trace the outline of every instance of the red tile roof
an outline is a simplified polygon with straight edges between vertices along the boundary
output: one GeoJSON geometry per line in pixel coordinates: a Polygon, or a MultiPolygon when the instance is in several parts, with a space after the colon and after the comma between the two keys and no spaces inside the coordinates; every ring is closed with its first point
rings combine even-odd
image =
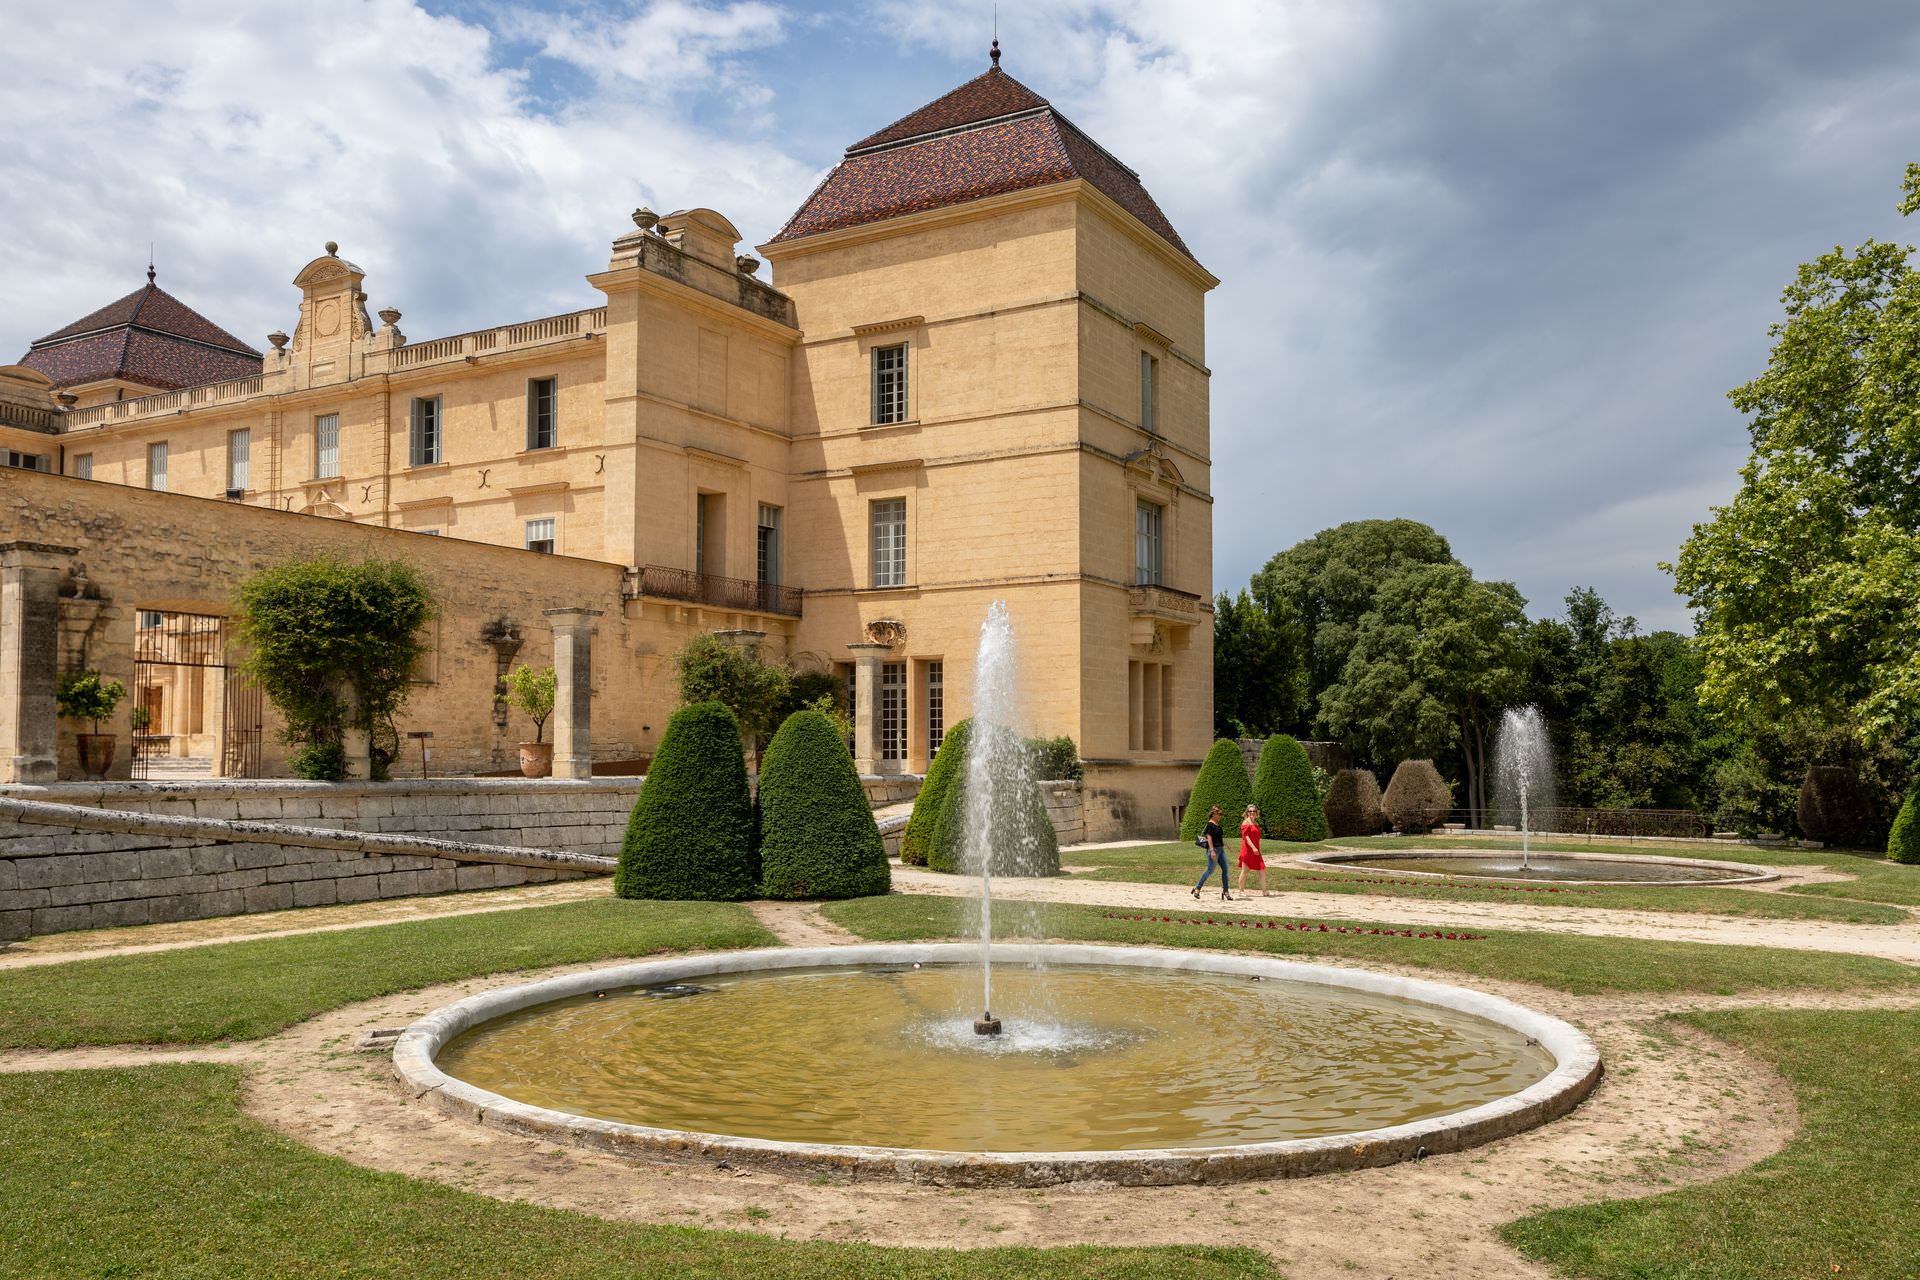
{"type": "Polygon", "coordinates": [[[260,353],[149,281],[144,287],[34,342],[19,363],[42,372],[60,388],[116,377],[167,391],[258,374],[263,366],[260,353]]]}
{"type": "Polygon", "coordinates": [[[1089,182],[1190,259],[1194,257],[1134,172],[1088,137],[1043,99],[996,67],[849,148],[842,159],[771,241],[776,243],[1077,178],[1089,182]]]}

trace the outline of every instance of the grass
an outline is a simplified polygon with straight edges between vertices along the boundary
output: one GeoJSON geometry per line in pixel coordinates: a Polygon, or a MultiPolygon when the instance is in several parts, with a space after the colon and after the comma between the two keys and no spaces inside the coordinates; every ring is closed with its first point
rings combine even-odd
{"type": "Polygon", "coordinates": [[[391,993],[487,974],[667,951],[758,947],[778,944],[744,907],[734,904],[602,900],[63,963],[9,971],[0,1003],[0,1048],[50,1048],[123,1043],[190,1044],[263,1037],[333,1008],[391,993]]]}
{"type": "Polygon", "coordinates": [[[9,1278],[135,1276],[169,1278],[338,1275],[403,1280],[539,1276],[564,1280],[750,1276],[779,1280],[1006,1280],[1037,1275],[1109,1280],[1235,1280],[1278,1275],[1258,1250],[1190,1247],[939,1250],[788,1241],[756,1234],[622,1223],[491,1198],[358,1166],[313,1151],[239,1114],[240,1073],[222,1065],[177,1065],[0,1076],[0,1252],[9,1278]]]}
{"type": "Polygon", "coordinates": [[[1685,1015],[1686,1021],[1772,1060],[1791,1082],[1800,1106],[1802,1129],[1783,1151],[1735,1175],[1708,1184],[1638,1200],[1612,1201],[1545,1212],[1507,1225],[1502,1235],[1522,1253],[1573,1275],[1611,1280],[1794,1280],[1809,1276],[1914,1277],[1920,1268],[1920,1019],[1911,1011],[1831,1012],[1755,1010],[1685,1015]]]}
{"type": "MultiPolygon", "coordinates": [[[[1109,911],[1129,917],[1147,912],[1089,906],[1050,904],[1036,907],[1039,935],[1066,940],[1264,952],[1278,955],[1323,956],[1390,963],[1451,974],[1526,982],[1575,994],[1701,992],[1718,994],[1794,989],[1905,990],[1920,986],[1920,969],[1881,959],[1812,951],[1488,930],[1480,941],[1457,941],[1312,932],[1197,927],[1146,920],[1106,918],[1109,911]]],[[[895,895],[825,904],[823,915],[868,940],[898,941],[968,937],[965,901],[944,897],[895,895]]],[[[1204,908],[1167,907],[1154,914],[1178,919],[1207,917],[1204,908]]],[[[1375,927],[1374,922],[1330,919],[1316,924],[1375,927]]],[[[1005,937],[1007,922],[996,932],[1005,937]]]]}
{"type": "MultiPolygon", "coordinates": [[[[1863,876],[1860,881],[1807,887],[1806,895],[1711,887],[1570,887],[1563,892],[1518,891],[1460,880],[1427,880],[1370,869],[1354,872],[1300,870],[1278,866],[1278,859],[1300,853],[1360,848],[1380,852],[1415,849],[1467,852],[1508,847],[1506,842],[1387,838],[1362,841],[1291,845],[1268,844],[1268,886],[1275,890],[1341,894],[1363,894],[1445,901],[1550,903],[1554,906],[1681,912],[1755,918],[1827,920],[1852,923],[1897,924],[1912,918],[1896,904],[1920,905],[1920,874],[1899,874],[1915,870],[1853,857],[1801,851],[1793,863],[1816,863],[1863,876]]],[[[1171,884],[1191,882],[1199,874],[1198,853],[1191,845],[1173,843],[1121,848],[1080,850],[1067,855],[1072,866],[1097,868],[1075,878],[1171,884]]],[[[1648,855],[1730,857],[1726,849],[1654,850],[1608,846],[1602,851],[1648,855]]],[[[1744,849],[1732,859],[1781,866],[1779,858],[1747,858],[1744,849]]],[[[1580,851],[1589,846],[1559,842],[1541,851],[1580,851]]]]}

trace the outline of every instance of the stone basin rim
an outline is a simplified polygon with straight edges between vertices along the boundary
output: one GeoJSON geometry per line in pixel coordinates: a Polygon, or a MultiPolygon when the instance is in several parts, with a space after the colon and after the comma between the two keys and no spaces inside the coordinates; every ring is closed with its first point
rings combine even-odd
{"type": "Polygon", "coordinates": [[[995,964],[1099,965],[1273,978],[1392,997],[1479,1017],[1530,1037],[1556,1060],[1552,1072],[1523,1090],[1460,1112],[1352,1134],[1211,1147],[1051,1152],[976,1152],[792,1142],[636,1125],[524,1104],[447,1075],[433,1060],[446,1044],[469,1029],[526,1008],[589,993],[725,974],[911,963],[957,965],[977,963],[980,947],[970,943],[887,943],[721,952],[625,963],[483,992],[431,1011],[406,1028],[393,1047],[393,1070],[407,1094],[447,1114],[526,1137],[607,1152],[633,1160],[722,1161],[794,1173],[839,1175],[962,1187],[1039,1186],[1073,1182],[1163,1185],[1304,1176],[1462,1150],[1531,1129],[1568,1113],[1593,1090],[1603,1070],[1598,1050],[1585,1034],[1563,1020],[1494,995],[1426,980],[1265,956],[1087,944],[995,945],[995,964]]]}
{"type": "MultiPolygon", "coordinates": [[[[1660,854],[1646,855],[1540,850],[1535,856],[1590,862],[1654,864],[1743,872],[1742,876],[1695,881],[1610,879],[1590,880],[1552,880],[1553,885],[1573,887],[1716,887],[1770,882],[1782,879],[1780,872],[1761,866],[1730,861],[1679,857],[1660,854]]],[[[1296,866],[1343,872],[1370,871],[1436,880],[1460,879],[1509,880],[1521,878],[1515,875],[1452,873],[1351,865],[1363,861],[1415,860],[1436,857],[1491,860],[1518,856],[1518,851],[1463,850],[1437,848],[1367,851],[1354,849],[1297,855],[1292,861],[1296,866]]]]}

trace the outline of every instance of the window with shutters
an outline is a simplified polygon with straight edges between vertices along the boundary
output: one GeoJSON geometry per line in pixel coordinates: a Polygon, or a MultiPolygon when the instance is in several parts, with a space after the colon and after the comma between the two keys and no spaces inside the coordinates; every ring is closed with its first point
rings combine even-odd
{"type": "Polygon", "coordinates": [[[250,429],[240,429],[228,432],[227,469],[227,488],[229,492],[244,491],[250,487],[250,429]]]}
{"type": "Polygon", "coordinates": [[[761,584],[776,585],[781,582],[781,508],[761,503],[758,509],[757,544],[757,568],[758,580],[761,584]]]}
{"type": "Polygon", "coordinates": [[[556,411],[557,407],[557,378],[531,379],[527,385],[527,450],[552,449],[557,443],[556,411]]]}
{"type": "Polygon", "coordinates": [[[93,456],[89,453],[76,455],[74,459],[74,475],[78,478],[91,479],[93,475],[93,456]]]}
{"type": "Polygon", "coordinates": [[[417,397],[412,400],[409,417],[409,466],[422,466],[438,464],[442,459],[442,402],[440,397],[417,397]]]}
{"type": "Polygon", "coordinates": [[[151,443],[148,447],[148,489],[164,492],[168,490],[168,444],[164,441],[151,443]]]}
{"type": "Polygon", "coordinates": [[[340,440],[340,423],[338,414],[327,414],[315,417],[315,478],[335,478],[341,475],[340,440]]]}

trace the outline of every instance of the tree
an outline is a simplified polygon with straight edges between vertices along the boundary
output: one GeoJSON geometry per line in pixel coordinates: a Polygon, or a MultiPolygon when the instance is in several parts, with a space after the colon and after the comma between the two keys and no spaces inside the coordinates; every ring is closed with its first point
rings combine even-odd
{"type": "MultiPolygon", "coordinates": [[[[1671,569],[1695,613],[1705,662],[1700,698],[1722,720],[1736,725],[1809,711],[1829,724],[1847,724],[1863,745],[1915,743],[1920,730],[1920,540],[1920,415],[1920,273],[1910,263],[1912,249],[1869,241],[1850,253],[1839,247],[1802,266],[1782,296],[1786,318],[1768,329],[1774,344],[1766,371],[1729,394],[1734,406],[1749,418],[1751,453],[1734,500],[1695,527],[1671,569]]],[[[1902,213],[1920,211],[1920,165],[1907,169],[1902,213]]]]}
{"type": "Polygon", "coordinates": [[[890,890],[890,870],[881,835],[842,734],[829,717],[819,710],[803,709],[790,716],[775,734],[765,754],[756,801],[763,894],[769,898],[844,898],[883,894],[890,890]]]}
{"type": "Polygon", "coordinates": [[[1253,779],[1253,802],[1258,806],[1263,833],[1272,838],[1300,842],[1320,841],[1328,838],[1328,826],[1311,764],[1299,742],[1290,736],[1280,735],[1266,740],[1253,779]]]}
{"type": "Polygon", "coordinates": [[[519,708],[533,720],[536,730],[534,743],[543,742],[544,724],[553,711],[557,690],[557,673],[552,666],[536,668],[523,664],[512,669],[506,679],[511,703],[519,708]]]}
{"type": "Polygon", "coordinates": [[[1234,827],[1253,797],[1244,755],[1237,742],[1223,738],[1214,743],[1204,759],[1189,796],[1180,829],[1181,841],[1192,842],[1200,835],[1211,807],[1217,805],[1221,808],[1225,827],[1234,827]]]}
{"type": "Polygon", "coordinates": [[[1492,721],[1518,692],[1523,674],[1524,599],[1509,582],[1477,582],[1463,565],[1451,562],[1407,565],[1378,586],[1372,606],[1353,626],[1353,641],[1339,681],[1322,692],[1318,722],[1368,758],[1400,760],[1458,748],[1464,765],[1467,809],[1477,823],[1485,811],[1485,758],[1492,721]]]}
{"type": "Polygon", "coordinates": [[[1288,610],[1278,620],[1241,591],[1236,597],[1223,593],[1216,600],[1214,619],[1214,714],[1217,738],[1263,737],[1297,725],[1306,708],[1307,676],[1303,630],[1288,610]]]}
{"type": "Polygon", "coordinates": [[[238,637],[249,650],[247,672],[282,714],[284,739],[297,748],[288,762],[296,776],[336,782],[348,776],[343,735],[350,728],[372,735],[388,729],[408,697],[414,670],[426,647],[421,632],[435,612],[431,591],[418,571],[405,561],[373,559],[355,562],[329,555],[288,561],[259,571],[238,585],[235,598],[240,611],[238,637]]]}
{"type": "Polygon", "coordinates": [[[1342,679],[1362,618],[1372,610],[1379,586],[1407,567],[1456,563],[1446,539],[1424,524],[1404,519],[1355,521],[1327,529],[1271,558],[1251,581],[1252,595],[1276,627],[1297,627],[1306,671],[1306,704],[1314,709],[1324,689],[1342,679]]]}
{"type": "Polygon", "coordinates": [[[624,898],[731,901],[753,897],[760,882],[760,860],[754,845],[753,815],[738,721],[725,705],[713,700],[679,708],[670,719],[630,816],[615,875],[615,893],[624,898]]]}
{"type": "Polygon", "coordinates": [[[791,688],[792,676],[784,666],[762,660],[759,642],[733,645],[709,633],[694,636],[674,657],[683,705],[712,701],[726,706],[733,714],[746,738],[754,744],[756,751],[780,721],[778,717],[791,688]]]}

